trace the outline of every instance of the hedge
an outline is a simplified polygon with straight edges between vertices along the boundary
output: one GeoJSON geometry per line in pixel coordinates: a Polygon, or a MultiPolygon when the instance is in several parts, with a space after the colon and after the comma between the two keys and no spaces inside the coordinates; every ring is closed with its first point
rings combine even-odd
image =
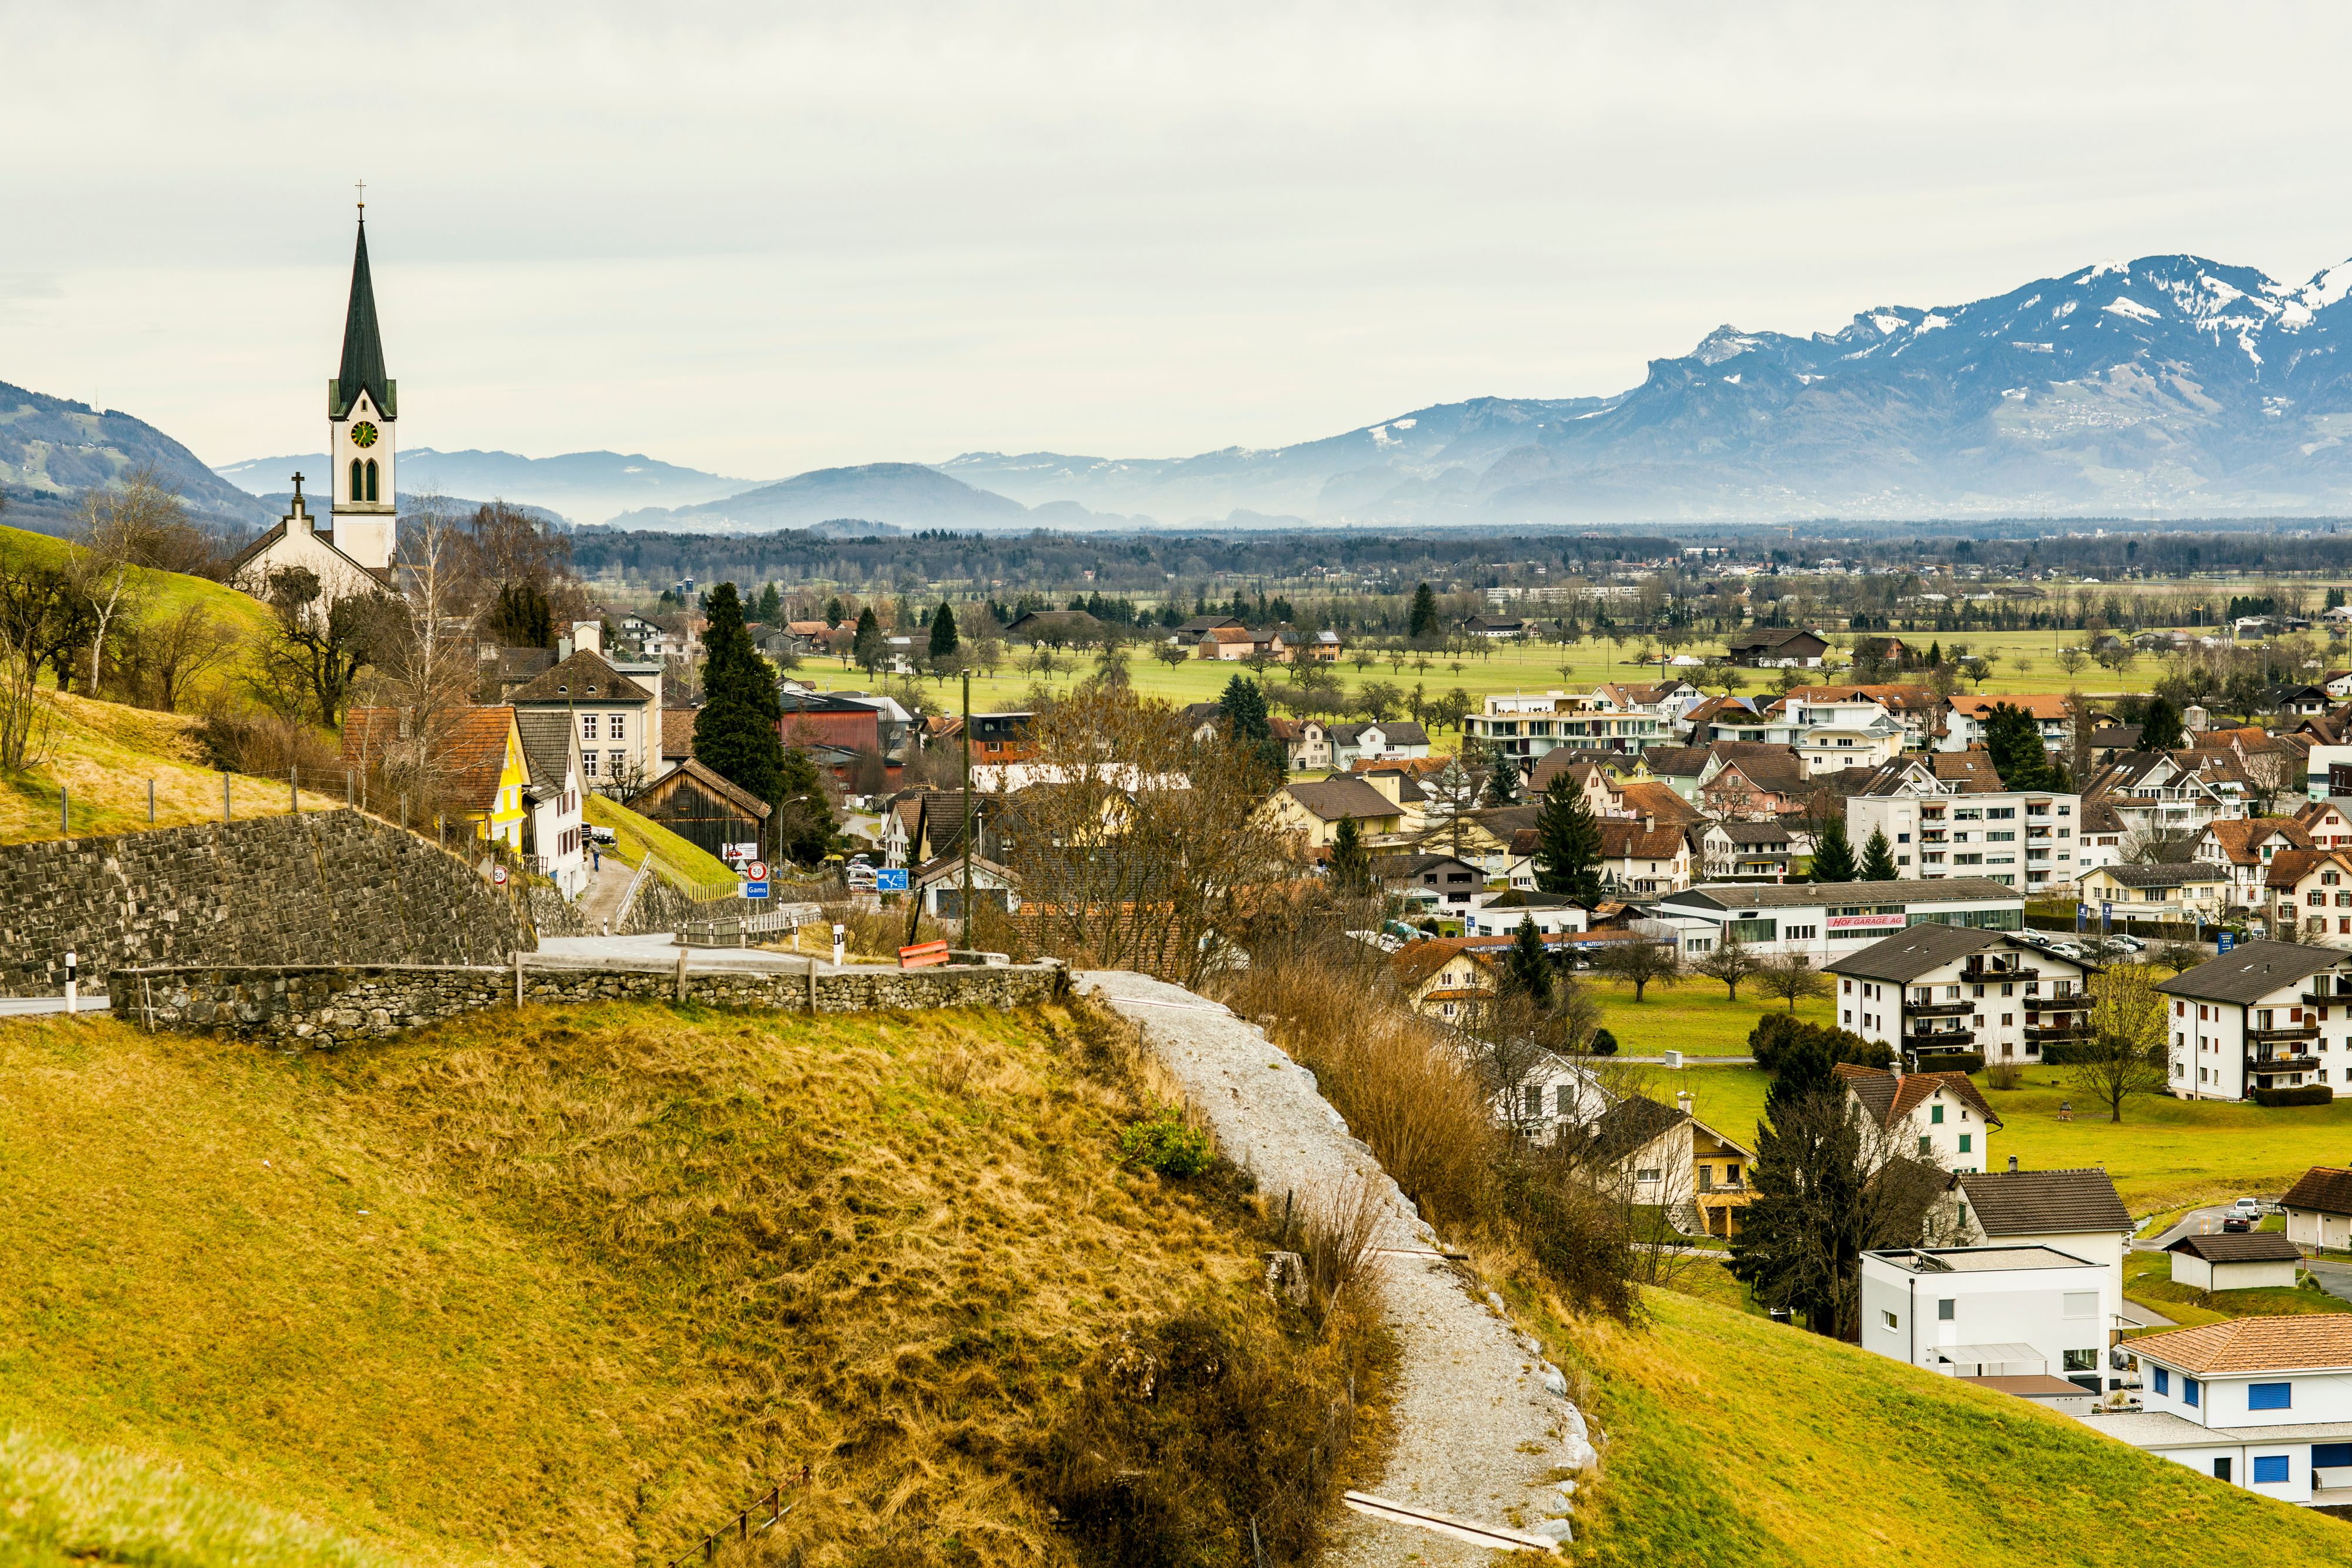
{"type": "Polygon", "coordinates": [[[1973,1073],[1982,1071],[1985,1061],[1983,1054],[1978,1051],[1937,1051],[1916,1053],[1920,1071],[1952,1071],[1973,1073]]]}
{"type": "Polygon", "coordinates": [[[2095,1055],[2095,1042],[2076,1040],[2052,1042],[2042,1046],[2038,1059],[2042,1064],[2055,1066],[2072,1065],[2093,1060],[2095,1055]]]}
{"type": "Polygon", "coordinates": [[[2332,1088],[2322,1083],[2304,1086],[2252,1090],[2252,1098],[2259,1106],[2278,1107],[2330,1103],[2333,1097],[2332,1088]]]}

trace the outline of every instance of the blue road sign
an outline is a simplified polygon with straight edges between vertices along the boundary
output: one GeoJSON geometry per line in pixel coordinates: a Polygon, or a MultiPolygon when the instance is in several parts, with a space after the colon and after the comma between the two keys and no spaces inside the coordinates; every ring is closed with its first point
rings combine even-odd
{"type": "Polygon", "coordinates": [[[876,891],[880,892],[908,892],[908,872],[903,868],[881,868],[876,872],[876,891]]]}
{"type": "Polygon", "coordinates": [[[751,882],[748,880],[741,884],[741,895],[748,900],[766,900],[771,897],[770,883],[765,881],[751,882]]]}
{"type": "Polygon", "coordinates": [[[2217,940],[2218,954],[2226,955],[2231,951],[2234,945],[2234,936],[2231,931],[2223,930],[2218,934],[2217,940]]]}

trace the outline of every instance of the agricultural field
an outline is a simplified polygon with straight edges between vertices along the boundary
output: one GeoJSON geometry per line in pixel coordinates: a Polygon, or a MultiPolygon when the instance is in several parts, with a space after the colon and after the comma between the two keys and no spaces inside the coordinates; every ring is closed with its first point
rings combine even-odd
{"type": "MultiPolygon", "coordinates": [[[[1743,984],[1738,1002],[1728,1002],[1723,984],[1691,975],[1671,988],[1651,983],[1643,1000],[1636,1003],[1631,985],[1591,977],[1582,983],[1601,1007],[1601,1024],[1616,1037],[1621,1054],[1652,1056],[1674,1050],[1696,1056],[1740,1056],[1748,1053],[1748,1037],[1762,1010],[1786,1011],[1786,1003],[1766,998],[1753,981],[1743,984]]],[[[1798,1003],[1794,1013],[1800,1019],[1826,1026],[1833,1023],[1834,1005],[1828,997],[1798,1003]]]]}

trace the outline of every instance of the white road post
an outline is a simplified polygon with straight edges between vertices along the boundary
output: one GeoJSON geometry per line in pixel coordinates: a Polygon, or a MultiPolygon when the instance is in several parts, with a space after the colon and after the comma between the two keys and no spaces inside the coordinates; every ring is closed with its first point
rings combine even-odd
{"type": "Polygon", "coordinates": [[[66,956],[65,1011],[69,1016],[78,1013],[78,977],[77,954],[70,949],[66,956]]]}
{"type": "Polygon", "coordinates": [[[835,924],[832,927],[833,947],[832,962],[836,967],[845,964],[845,927],[840,924],[835,924]]]}

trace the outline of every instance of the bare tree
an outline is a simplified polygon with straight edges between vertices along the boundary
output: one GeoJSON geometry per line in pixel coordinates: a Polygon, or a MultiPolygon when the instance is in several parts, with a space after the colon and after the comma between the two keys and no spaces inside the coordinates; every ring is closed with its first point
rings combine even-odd
{"type": "Polygon", "coordinates": [[[166,712],[175,712],[191,686],[239,652],[238,639],[200,601],[189,600],[174,610],[166,610],[131,626],[123,641],[132,644],[129,664],[134,664],[153,700],[166,712]]]}
{"type": "Polygon", "coordinates": [[[1737,1004],[1738,985],[1758,972],[1761,962],[1736,936],[1727,936],[1711,950],[1691,964],[1693,971],[1706,977],[1727,985],[1727,1001],[1737,1004]]]}
{"type": "Polygon", "coordinates": [[[2274,744],[2271,747],[2245,754],[2242,763],[2249,801],[2256,808],[2252,814],[2259,816],[2272,816],[2281,794],[2301,791],[2301,765],[2290,759],[2290,754],[2274,744]]]}
{"type": "Polygon", "coordinates": [[[53,708],[38,691],[39,663],[13,639],[7,625],[0,622],[0,772],[17,773],[45,759],[52,728],[53,708]]]}
{"type": "Polygon", "coordinates": [[[2080,1091],[2110,1107],[2110,1122],[2120,1123],[2125,1101],[2132,1094],[2156,1092],[2166,1087],[2166,998],[2156,990],[2153,968],[2144,964],[2119,964],[2093,977],[2089,986],[2094,999],[2089,1017],[2090,1038],[2072,1073],[2080,1091]]]}
{"type": "Polygon", "coordinates": [[[1828,981],[1814,967],[1809,956],[1800,952],[1788,952],[1766,957],[1758,966],[1756,982],[1769,996],[1784,1000],[1791,1013],[1797,1002],[1824,995],[1828,981]]]}
{"type": "Polygon", "coordinates": [[[1654,983],[1670,987],[1679,982],[1685,974],[1676,952],[1669,941],[1639,940],[1608,944],[1593,960],[1596,972],[1634,987],[1636,1004],[1643,1002],[1647,985],[1654,983]]]}

